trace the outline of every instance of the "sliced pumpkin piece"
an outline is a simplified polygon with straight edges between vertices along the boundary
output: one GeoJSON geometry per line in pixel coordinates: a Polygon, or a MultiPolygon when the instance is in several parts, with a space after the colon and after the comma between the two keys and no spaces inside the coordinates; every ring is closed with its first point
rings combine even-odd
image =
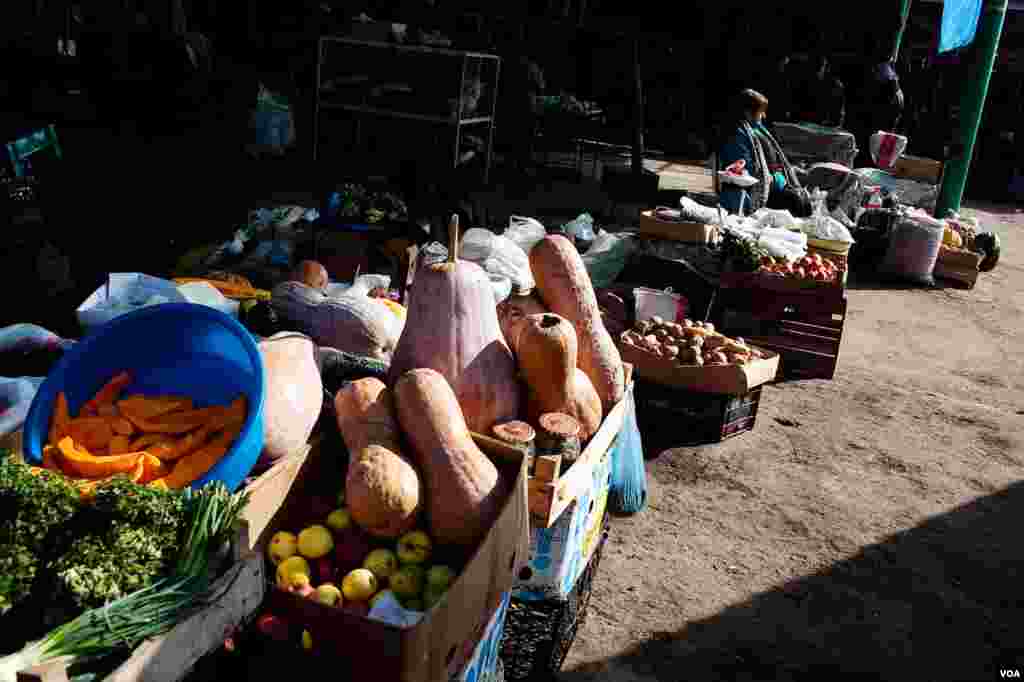
{"type": "Polygon", "coordinates": [[[98,407],[97,412],[98,417],[111,418],[118,417],[119,413],[115,404],[103,404],[98,407]]]}
{"type": "MultiPolygon", "coordinates": [[[[83,481],[77,485],[79,491],[80,499],[85,501],[92,500],[95,495],[95,491],[98,486],[114,478],[114,475],[100,479],[83,481]]],[[[129,472],[127,472],[129,480],[139,484],[145,473],[145,466],[143,462],[143,458],[140,457],[134,468],[129,472]]]]}
{"type": "Polygon", "coordinates": [[[81,417],[70,420],[66,434],[85,449],[93,452],[109,446],[110,441],[114,434],[107,420],[102,417],[81,417]]]}
{"type": "Polygon", "coordinates": [[[181,489],[186,487],[197,480],[215,466],[231,447],[241,431],[241,424],[225,430],[203,447],[189,455],[179,459],[169,474],[162,479],[170,489],[181,489]]]}
{"type": "Polygon", "coordinates": [[[56,446],[63,437],[67,435],[68,426],[71,420],[67,399],[64,392],[59,392],[56,397],[54,409],[51,419],[51,423],[48,438],[50,444],[56,446]]]}
{"type": "Polygon", "coordinates": [[[127,454],[135,451],[131,446],[131,442],[129,436],[125,435],[116,435],[112,437],[109,447],[109,451],[110,455],[116,455],[127,454]]]}
{"type": "Polygon", "coordinates": [[[86,449],[79,447],[71,437],[65,437],[59,442],[58,446],[60,457],[59,461],[61,468],[78,476],[93,479],[108,477],[120,473],[129,473],[133,471],[144,453],[137,452],[102,457],[94,455],[86,449]]]}
{"type": "Polygon", "coordinates": [[[48,445],[49,446],[44,446],[42,456],[42,468],[60,473],[61,471],[58,461],[56,448],[48,445]]]}
{"type": "Polygon", "coordinates": [[[108,381],[90,400],[85,403],[80,411],[79,416],[91,416],[98,415],[99,406],[113,404],[117,399],[121,393],[133,380],[133,376],[128,372],[121,372],[108,381]]]}
{"type": "Polygon", "coordinates": [[[162,442],[167,441],[168,437],[164,434],[154,433],[142,435],[131,442],[131,451],[141,451],[145,450],[151,445],[162,442]]]}
{"type": "Polygon", "coordinates": [[[150,397],[139,394],[134,394],[118,402],[117,406],[121,415],[145,420],[153,419],[168,413],[193,409],[192,399],[167,396],[150,397]]]}
{"type": "Polygon", "coordinates": [[[142,455],[141,461],[143,468],[143,473],[137,482],[141,484],[147,484],[164,477],[171,471],[171,467],[166,464],[160,459],[152,454],[147,452],[142,455]]]}
{"type": "Polygon", "coordinates": [[[114,434],[125,436],[132,436],[135,432],[135,428],[131,421],[118,415],[111,417],[107,417],[108,422],[114,434]]]}

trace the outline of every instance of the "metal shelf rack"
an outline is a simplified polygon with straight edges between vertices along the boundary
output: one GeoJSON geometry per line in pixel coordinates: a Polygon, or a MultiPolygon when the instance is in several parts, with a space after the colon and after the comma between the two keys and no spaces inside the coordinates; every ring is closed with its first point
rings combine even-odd
{"type": "MultiPolygon", "coordinates": [[[[483,183],[488,183],[494,140],[494,123],[501,58],[497,55],[427,46],[390,43],[335,36],[321,36],[319,40],[314,108],[313,159],[317,160],[319,155],[321,118],[326,111],[343,111],[355,115],[357,142],[360,137],[360,118],[364,116],[382,117],[450,127],[453,133],[453,168],[460,165],[460,148],[464,128],[472,126],[486,126],[486,133],[483,183]],[[328,50],[335,46],[387,52],[390,56],[404,58],[445,57],[461,61],[461,73],[455,95],[456,109],[451,116],[376,106],[368,102],[365,90],[360,96],[360,101],[345,101],[325,90],[324,74],[330,64],[328,50]],[[489,105],[483,112],[464,112],[464,92],[471,69],[483,76],[486,67],[493,68],[493,78],[487,82],[489,90],[482,99],[489,105]]],[[[431,84],[420,84],[432,91],[438,90],[431,84]]],[[[350,64],[366,62],[350,60],[350,64]]],[[[367,55],[367,60],[373,60],[373,55],[367,55]]]]}

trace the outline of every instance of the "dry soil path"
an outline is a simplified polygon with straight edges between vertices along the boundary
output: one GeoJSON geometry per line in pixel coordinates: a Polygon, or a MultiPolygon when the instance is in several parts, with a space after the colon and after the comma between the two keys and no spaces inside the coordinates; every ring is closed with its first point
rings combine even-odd
{"type": "Polygon", "coordinates": [[[829,679],[976,680],[1000,679],[999,667],[1024,668],[1024,485],[1024,363],[1024,215],[1012,208],[978,207],[973,213],[1002,235],[1005,256],[995,271],[982,276],[975,290],[851,290],[848,318],[836,380],[791,383],[765,388],[755,431],[717,446],[671,450],[648,462],[649,506],[640,516],[615,520],[586,620],[561,674],[566,682],[676,680],[822,680],[829,679]]]}

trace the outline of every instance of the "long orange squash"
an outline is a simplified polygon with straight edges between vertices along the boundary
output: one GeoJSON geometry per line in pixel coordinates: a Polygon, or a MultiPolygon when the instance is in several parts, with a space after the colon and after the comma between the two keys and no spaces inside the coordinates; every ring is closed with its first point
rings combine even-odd
{"type": "Polygon", "coordinates": [[[181,489],[186,487],[208,472],[227,452],[241,431],[241,425],[236,425],[224,431],[203,447],[177,461],[170,473],[160,479],[171,489],[181,489]]]}
{"type": "Polygon", "coordinates": [[[133,471],[144,453],[139,452],[113,456],[96,456],[81,448],[69,437],[65,437],[58,443],[59,464],[62,469],[84,478],[94,479],[107,477],[120,473],[129,473],[133,471]]]}
{"type": "Polygon", "coordinates": [[[578,344],[578,365],[591,381],[601,399],[606,413],[621,400],[624,394],[624,371],[619,351],[603,323],[592,283],[581,258],[575,247],[565,236],[549,234],[532,248],[529,255],[530,264],[540,297],[551,311],[569,320],[576,329],[578,344]]]}
{"type": "Polygon", "coordinates": [[[92,416],[98,414],[98,408],[102,405],[106,405],[113,404],[121,393],[133,380],[133,376],[128,372],[121,372],[108,381],[94,396],[83,405],[79,412],[79,416],[92,416]]]}

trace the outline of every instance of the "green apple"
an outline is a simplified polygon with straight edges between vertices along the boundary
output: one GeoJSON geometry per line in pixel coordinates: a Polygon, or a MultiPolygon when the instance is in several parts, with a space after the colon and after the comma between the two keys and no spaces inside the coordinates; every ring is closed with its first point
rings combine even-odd
{"type": "Polygon", "coordinates": [[[363,568],[367,569],[373,573],[380,581],[388,578],[399,569],[399,563],[395,553],[387,549],[378,549],[370,552],[366,557],[363,563],[363,568]]]}
{"type": "Polygon", "coordinates": [[[343,599],[342,591],[335,585],[331,583],[325,583],[320,585],[315,589],[314,598],[317,601],[327,606],[341,606],[343,599]]]}
{"type": "Polygon", "coordinates": [[[424,585],[425,573],[424,569],[420,566],[416,565],[408,565],[403,567],[389,577],[389,585],[396,595],[401,599],[406,599],[419,596],[423,590],[424,585]]]}
{"type": "Polygon", "coordinates": [[[331,512],[326,519],[326,523],[333,531],[342,531],[348,529],[352,524],[351,514],[346,509],[338,509],[331,512]]]}
{"type": "Polygon", "coordinates": [[[397,546],[397,553],[398,557],[403,564],[425,564],[431,555],[432,546],[432,542],[428,534],[423,531],[412,531],[403,535],[399,540],[397,546]]]}
{"type": "Polygon", "coordinates": [[[446,593],[446,590],[442,590],[429,586],[424,591],[422,600],[424,605],[427,610],[431,609],[442,600],[446,593]]]}
{"type": "Polygon", "coordinates": [[[426,572],[426,583],[428,587],[443,591],[447,590],[455,579],[455,574],[449,566],[439,565],[434,565],[426,572]]]}

